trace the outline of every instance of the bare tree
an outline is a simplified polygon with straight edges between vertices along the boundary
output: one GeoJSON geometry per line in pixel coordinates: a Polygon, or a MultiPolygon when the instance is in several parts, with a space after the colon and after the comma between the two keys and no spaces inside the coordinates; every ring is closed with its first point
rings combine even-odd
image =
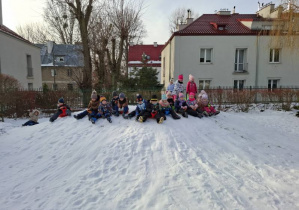
{"type": "Polygon", "coordinates": [[[280,6],[282,10],[277,19],[273,21],[273,24],[271,32],[270,30],[271,40],[271,45],[273,46],[282,47],[282,46],[292,50],[299,49],[299,1],[297,0],[282,0],[282,4],[280,6]]]}
{"type": "Polygon", "coordinates": [[[48,0],[46,6],[44,10],[44,20],[47,24],[49,28],[48,32],[54,39],[52,40],[56,40],[59,42],[57,43],[68,44],[74,44],[74,42],[81,40],[78,36],[77,31],[76,32],[77,26],[75,20],[74,14],[70,12],[70,9],[68,5],[62,2],[57,2],[50,0],[48,0]]]}
{"type": "MultiPolygon", "coordinates": [[[[176,8],[171,14],[169,18],[169,29],[171,36],[177,29],[177,25],[185,23],[186,18],[188,17],[187,14],[187,9],[184,7],[178,7],[180,8],[176,8]]],[[[195,13],[192,15],[194,19],[199,17],[199,14],[197,13],[195,13]]]]}
{"type": "Polygon", "coordinates": [[[38,23],[30,23],[32,24],[27,24],[23,26],[18,26],[17,29],[17,33],[24,38],[31,42],[36,44],[39,43],[44,43],[48,40],[53,40],[53,38],[48,32],[48,31],[47,27],[38,23]]]}

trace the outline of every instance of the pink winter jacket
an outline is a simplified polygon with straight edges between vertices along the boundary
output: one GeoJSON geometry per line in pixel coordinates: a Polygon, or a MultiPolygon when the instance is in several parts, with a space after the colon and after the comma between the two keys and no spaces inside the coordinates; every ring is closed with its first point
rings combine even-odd
{"type": "Polygon", "coordinates": [[[197,87],[195,82],[192,82],[188,81],[186,89],[186,93],[188,94],[192,92],[195,94],[197,93],[197,87]]]}

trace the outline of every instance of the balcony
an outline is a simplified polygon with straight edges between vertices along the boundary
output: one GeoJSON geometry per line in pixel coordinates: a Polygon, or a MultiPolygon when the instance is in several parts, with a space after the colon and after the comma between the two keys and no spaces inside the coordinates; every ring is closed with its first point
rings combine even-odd
{"type": "Polygon", "coordinates": [[[248,73],[248,63],[234,63],[234,73],[248,73]]]}

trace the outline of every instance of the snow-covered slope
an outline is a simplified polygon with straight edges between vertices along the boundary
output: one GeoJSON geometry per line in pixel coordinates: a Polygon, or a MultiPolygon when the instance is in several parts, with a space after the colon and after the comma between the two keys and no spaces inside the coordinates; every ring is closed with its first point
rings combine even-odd
{"type": "Polygon", "coordinates": [[[144,123],[114,117],[111,125],[104,119],[93,125],[85,118],[77,121],[73,118],[63,118],[51,123],[46,119],[41,119],[39,125],[28,127],[19,127],[25,120],[9,121],[0,124],[0,210],[39,209],[43,210],[104,209],[269,209],[299,209],[299,119],[291,113],[270,111],[263,112],[241,113],[222,113],[215,117],[200,119],[192,117],[175,121],[169,117],[161,126],[151,119],[144,123]]]}

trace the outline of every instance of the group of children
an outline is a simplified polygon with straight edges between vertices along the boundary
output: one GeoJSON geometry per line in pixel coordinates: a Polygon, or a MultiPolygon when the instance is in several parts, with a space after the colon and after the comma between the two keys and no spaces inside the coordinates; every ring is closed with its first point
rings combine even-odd
{"type": "MultiPolygon", "coordinates": [[[[167,88],[166,94],[162,94],[161,100],[159,102],[156,95],[153,95],[150,100],[146,100],[139,94],[136,99],[137,101],[137,105],[135,110],[129,113],[128,100],[123,92],[119,94],[115,91],[112,94],[112,98],[111,103],[107,101],[106,97],[98,95],[96,91],[94,90],[91,95],[91,99],[86,110],[74,116],[74,118],[78,120],[88,116],[88,118],[94,125],[99,118],[106,118],[110,124],[112,121],[112,115],[117,116],[122,115],[124,119],[130,119],[134,117],[138,122],[144,122],[149,118],[154,118],[159,123],[163,123],[167,115],[171,115],[173,119],[179,119],[181,118],[178,113],[187,119],[188,115],[201,118],[219,114],[211,104],[207,94],[203,89],[196,98],[197,90],[196,84],[192,75],[189,75],[189,81],[187,85],[186,92],[188,96],[186,101],[184,97],[183,75],[179,75],[178,79],[173,85],[171,81],[172,87],[167,88]]],[[[64,99],[60,98],[57,105],[59,110],[50,118],[50,122],[54,122],[59,117],[71,116],[71,110],[69,106],[65,104],[64,99]]],[[[22,126],[38,124],[37,120],[39,113],[37,110],[33,110],[30,114],[31,119],[22,126]]]]}

